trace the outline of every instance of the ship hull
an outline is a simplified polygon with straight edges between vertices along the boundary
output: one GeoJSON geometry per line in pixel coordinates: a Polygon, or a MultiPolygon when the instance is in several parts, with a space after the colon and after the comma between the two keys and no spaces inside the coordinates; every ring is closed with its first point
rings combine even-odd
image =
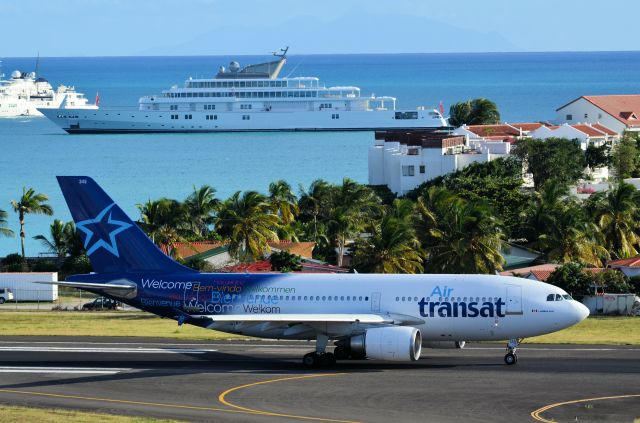
{"type": "Polygon", "coordinates": [[[338,113],[329,111],[323,112],[219,112],[214,114],[201,112],[163,112],[112,110],[56,109],[40,109],[40,112],[70,134],[129,133],[200,133],[223,132],[288,132],[307,131],[311,132],[324,131],[366,131],[392,129],[438,129],[446,126],[446,120],[432,116],[428,110],[419,110],[416,119],[395,119],[396,111],[347,111],[343,110],[338,113]],[[172,120],[171,116],[179,116],[172,120]]]}

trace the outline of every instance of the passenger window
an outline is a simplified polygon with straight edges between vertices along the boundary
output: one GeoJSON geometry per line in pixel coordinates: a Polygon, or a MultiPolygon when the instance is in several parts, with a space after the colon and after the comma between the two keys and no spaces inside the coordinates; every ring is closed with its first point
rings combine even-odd
{"type": "Polygon", "coordinates": [[[402,300],[403,302],[406,301],[406,297],[402,297],[402,300]]]}
{"type": "Polygon", "coordinates": [[[418,301],[418,297],[414,297],[414,301],[417,302],[418,301]]]}
{"type": "Polygon", "coordinates": [[[341,296],[340,299],[340,301],[344,301],[344,296],[341,296]]]}
{"type": "Polygon", "coordinates": [[[365,301],[368,301],[370,299],[367,297],[365,297],[365,301]]]}
{"type": "Polygon", "coordinates": [[[554,301],[554,294],[549,294],[547,297],[547,301],[554,301]]]}
{"type": "MultiPolygon", "coordinates": [[[[400,297],[396,297],[396,301],[400,301],[400,297]]],[[[1,292],[1,291],[0,290],[0,292],[1,292]]]]}

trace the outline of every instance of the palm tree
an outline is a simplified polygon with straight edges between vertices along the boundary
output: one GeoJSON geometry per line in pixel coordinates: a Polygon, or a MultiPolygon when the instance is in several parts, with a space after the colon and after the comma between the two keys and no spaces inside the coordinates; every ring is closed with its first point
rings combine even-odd
{"type": "Polygon", "coordinates": [[[348,240],[361,232],[365,225],[368,219],[372,218],[381,210],[380,201],[373,191],[368,187],[357,183],[348,178],[344,178],[342,185],[333,191],[331,200],[332,204],[327,221],[328,229],[337,249],[337,265],[342,267],[344,254],[348,240]]]}
{"type": "Polygon", "coordinates": [[[640,228],[637,218],[638,208],[636,201],[638,197],[636,189],[632,185],[622,182],[613,189],[605,193],[597,193],[592,196],[595,204],[595,221],[604,238],[606,248],[613,258],[627,258],[638,254],[636,247],[640,239],[636,231],[640,228]]]}
{"type": "Polygon", "coordinates": [[[548,260],[559,263],[578,262],[598,267],[602,265],[602,260],[609,258],[609,253],[600,241],[601,235],[596,224],[589,221],[583,207],[575,201],[570,199],[555,214],[549,225],[539,237],[536,246],[546,253],[548,260]]]}
{"type": "Polygon", "coordinates": [[[422,244],[427,256],[427,270],[436,273],[493,273],[502,269],[504,260],[501,254],[504,236],[500,221],[496,219],[489,205],[483,201],[467,201],[453,195],[445,189],[432,187],[424,197],[418,199],[418,235],[422,240],[422,244]]]}
{"type": "Polygon", "coordinates": [[[562,210],[564,206],[562,199],[569,194],[567,186],[554,180],[550,180],[543,185],[540,191],[534,193],[533,201],[526,217],[525,232],[530,243],[535,244],[539,235],[544,233],[547,228],[552,225],[559,210],[562,210]]]}
{"type": "Polygon", "coordinates": [[[393,215],[393,210],[384,215],[380,221],[371,225],[371,236],[366,239],[357,242],[356,252],[354,258],[354,267],[362,271],[377,273],[421,273],[423,269],[420,245],[411,224],[393,215]]]}
{"type": "Polygon", "coordinates": [[[38,235],[33,238],[40,241],[42,245],[46,248],[48,252],[56,254],[60,258],[64,258],[70,250],[69,246],[68,231],[65,231],[65,224],[62,220],[55,219],[53,223],[50,226],[50,239],[43,235],[38,235]]]}
{"type": "Polygon", "coordinates": [[[192,229],[188,222],[186,207],[181,203],[175,200],[164,198],[154,201],[149,200],[145,203],[136,205],[141,214],[141,218],[138,224],[157,245],[166,253],[170,255],[174,252],[175,243],[183,240],[193,233],[192,229]]]}
{"type": "Polygon", "coordinates": [[[283,224],[287,225],[293,222],[299,211],[296,197],[292,190],[290,185],[285,180],[280,180],[273,182],[269,185],[269,198],[273,212],[279,215],[283,224]]]}
{"type": "Polygon", "coordinates": [[[491,101],[484,98],[479,98],[477,99],[469,100],[453,104],[450,109],[449,125],[456,127],[461,126],[465,124],[470,125],[495,124],[500,123],[500,116],[496,104],[491,101]]]}
{"type": "Polygon", "coordinates": [[[267,241],[278,241],[277,230],[280,223],[279,217],[271,211],[271,205],[265,196],[255,191],[247,191],[242,194],[238,191],[222,203],[215,220],[216,231],[222,236],[230,240],[229,250],[235,256],[241,259],[255,259],[270,251],[267,241]]]}
{"type": "Polygon", "coordinates": [[[203,185],[199,188],[193,187],[193,193],[186,199],[185,204],[186,209],[195,234],[206,239],[210,231],[209,227],[213,224],[214,219],[212,214],[216,211],[220,204],[220,200],[215,197],[216,189],[208,185],[203,185]]]}
{"type": "Polygon", "coordinates": [[[12,199],[11,204],[15,212],[18,213],[20,225],[21,248],[22,256],[25,259],[25,248],[24,250],[25,234],[24,228],[25,220],[25,216],[28,214],[42,214],[51,216],[53,214],[53,210],[51,206],[44,202],[48,201],[48,196],[44,194],[35,192],[33,188],[26,189],[24,186],[22,195],[18,201],[12,199]]]}
{"type": "Polygon", "coordinates": [[[12,237],[15,235],[13,231],[6,227],[7,226],[7,222],[8,214],[6,211],[0,209],[0,236],[12,237]]]}
{"type": "Polygon", "coordinates": [[[301,184],[299,188],[301,195],[298,203],[301,217],[311,217],[313,221],[314,234],[313,238],[314,242],[318,243],[318,218],[321,214],[328,206],[331,187],[329,183],[321,179],[317,179],[311,183],[308,190],[305,190],[301,184]]]}

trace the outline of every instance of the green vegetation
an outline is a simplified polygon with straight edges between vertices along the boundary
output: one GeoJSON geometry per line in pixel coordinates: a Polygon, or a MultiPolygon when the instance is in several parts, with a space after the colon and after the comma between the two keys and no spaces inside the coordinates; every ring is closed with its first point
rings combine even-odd
{"type": "Polygon", "coordinates": [[[51,423],[92,423],[98,421],[106,423],[161,423],[178,422],[175,420],[168,420],[143,417],[120,416],[110,414],[79,411],[58,409],[34,408],[0,405],[0,422],[5,423],[19,423],[28,422],[51,423]]]}
{"type": "Polygon", "coordinates": [[[5,226],[7,226],[7,221],[8,213],[4,210],[0,209],[0,236],[8,237],[12,237],[15,236],[14,232],[5,226]]]}
{"type": "Polygon", "coordinates": [[[617,179],[620,180],[634,176],[637,176],[637,172],[640,168],[640,151],[637,144],[640,143],[640,138],[638,134],[627,132],[626,131],[619,143],[613,148],[611,160],[613,165],[613,172],[617,179]]]}
{"type": "Polygon", "coordinates": [[[286,251],[281,251],[272,253],[269,258],[271,264],[272,270],[279,271],[283,273],[301,270],[302,268],[301,261],[301,257],[297,255],[290,253],[286,251]]]}
{"type": "Polygon", "coordinates": [[[640,333],[637,329],[640,324],[640,317],[591,317],[574,326],[554,333],[526,339],[524,343],[577,344],[598,344],[621,345],[640,345],[640,333]]]}
{"type": "Polygon", "coordinates": [[[549,181],[554,181],[564,186],[575,183],[582,175],[587,162],[578,140],[570,140],[559,138],[549,138],[544,140],[536,139],[523,139],[518,141],[514,154],[525,163],[528,170],[532,175],[536,189],[540,189],[549,181]]]}
{"type": "Polygon", "coordinates": [[[500,121],[500,116],[496,104],[489,100],[482,98],[469,100],[453,104],[450,108],[449,124],[452,126],[457,127],[461,126],[465,124],[469,125],[498,124],[500,121]]]}
{"type": "Polygon", "coordinates": [[[49,336],[126,336],[149,337],[164,337],[178,339],[200,339],[205,340],[238,339],[243,337],[205,329],[186,324],[181,326],[177,325],[176,321],[169,319],[162,319],[152,314],[139,312],[74,312],[70,311],[40,312],[35,311],[25,312],[0,311],[0,324],[3,328],[2,335],[49,336]]]}
{"type": "MultiPolygon", "coordinates": [[[[227,199],[218,199],[214,188],[207,185],[196,188],[183,200],[162,198],[137,205],[140,212],[138,224],[163,251],[177,259],[176,243],[187,241],[225,241],[232,255],[243,261],[259,260],[270,254],[269,241],[315,241],[314,257],[342,266],[347,253],[351,256],[351,267],[360,272],[405,273],[494,273],[503,269],[503,251],[508,251],[507,241],[540,251],[544,261],[561,264],[576,263],[599,268],[608,260],[629,257],[640,253],[640,193],[631,185],[616,183],[609,192],[596,194],[584,201],[570,195],[567,187],[579,178],[587,162],[595,166],[609,158],[605,148],[595,147],[583,152],[577,142],[565,139],[525,140],[518,141],[515,155],[485,163],[475,163],[462,170],[427,182],[401,198],[396,198],[387,188],[366,186],[346,178],[337,185],[319,179],[295,193],[287,182],[281,180],[270,183],[267,195],[254,191],[237,192],[227,199]],[[535,189],[523,187],[523,163],[533,175],[535,189]]],[[[60,267],[62,279],[66,274],[87,272],[92,268],[72,224],[54,220],[49,234],[36,236],[46,250],[59,258],[30,264],[17,255],[9,255],[2,262],[2,270],[33,269],[52,270],[60,267]]],[[[298,266],[289,258],[275,256],[275,268],[286,272],[298,266]]],[[[216,271],[203,259],[184,260],[186,265],[202,271],[216,271]]],[[[632,160],[639,163],[636,137],[627,134],[625,143],[636,149],[632,160]]],[[[26,190],[22,203],[28,204],[27,198],[37,198],[41,206],[46,197],[26,190]]],[[[605,284],[620,287],[626,286],[611,279],[605,284]]]]}
{"type": "Polygon", "coordinates": [[[53,215],[53,210],[50,205],[46,204],[48,200],[48,196],[44,194],[35,192],[33,188],[26,189],[26,187],[23,187],[23,193],[19,200],[12,200],[11,205],[16,213],[18,213],[20,227],[21,247],[22,257],[25,257],[24,241],[25,237],[25,232],[24,228],[25,224],[25,216],[28,214],[38,214],[53,215]]]}

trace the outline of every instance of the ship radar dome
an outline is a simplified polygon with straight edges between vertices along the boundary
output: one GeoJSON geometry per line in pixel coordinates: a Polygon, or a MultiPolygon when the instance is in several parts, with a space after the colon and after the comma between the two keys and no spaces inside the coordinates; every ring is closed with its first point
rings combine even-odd
{"type": "Polygon", "coordinates": [[[226,70],[224,66],[220,66],[219,69],[219,73],[225,73],[226,70]]]}
{"type": "Polygon", "coordinates": [[[22,74],[20,71],[16,70],[12,72],[11,77],[15,79],[21,78],[22,74]]]}
{"type": "Polygon", "coordinates": [[[31,72],[27,74],[27,77],[33,79],[35,79],[36,75],[36,73],[35,72],[31,72]]]}
{"type": "Polygon", "coordinates": [[[230,72],[234,72],[234,73],[239,71],[240,69],[240,64],[236,61],[232,61],[229,66],[229,68],[230,72]]]}

